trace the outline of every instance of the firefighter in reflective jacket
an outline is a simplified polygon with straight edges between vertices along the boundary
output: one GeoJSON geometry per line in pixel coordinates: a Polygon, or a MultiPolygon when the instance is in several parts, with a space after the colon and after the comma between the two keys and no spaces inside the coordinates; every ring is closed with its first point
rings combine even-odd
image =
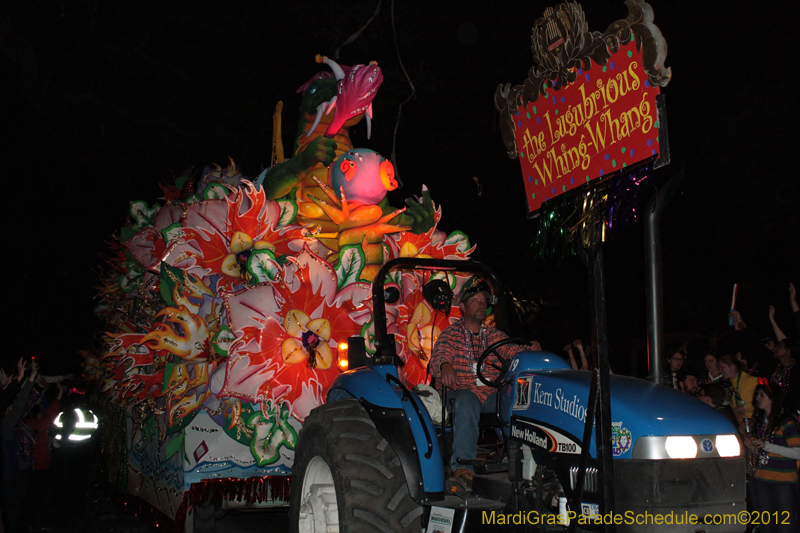
{"type": "Polygon", "coordinates": [[[74,396],[68,400],[63,412],[59,414],[54,423],[56,431],[54,460],[57,470],[61,509],[66,519],[78,519],[84,515],[88,485],[90,464],[94,459],[92,451],[94,449],[92,435],[98,427],[98,418],[87,408],[83,406],[83,399],[74,396]]]}
{"type": "Polygon", "coordinates": [[[88,441],[91,437],[93,433],[98,427],[98,418],[91,410],[79,407],[60,412],[54,423],[57,429],[55,437],[56,441],[55,446],[60,448],[62,440],[66,439],[72,442],[79,442],[88,441]]]}

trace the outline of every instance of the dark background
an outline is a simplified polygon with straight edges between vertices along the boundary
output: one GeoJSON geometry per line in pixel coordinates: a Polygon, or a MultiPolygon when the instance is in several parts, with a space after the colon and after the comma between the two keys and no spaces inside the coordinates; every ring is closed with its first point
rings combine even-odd
{"type": "MultiPolygon", "coordinates": [[[[507,159],[498,129],[492,94],[499,83],[521,84],[531,65],[529,29],[551,2],[381,2],[377,16],[351,44],[341,45],[374,15],[379,2],[83,1],[8,0],[0,5],[0,111],[3,200],[3,364],[8,370],[20,355],[41,354],[45,372],[56,372],[77,362],[75,351],[88,345],[97,324],[93,316],[93,297],[106,240],[125,223],[128,201],[141,198],[152,204],[161,195],[158,186],[189,167],[233,160],[254,177],[270,159],[273,109],[279,98],[285,102],[283,139],[291,149],[300,99],[294,90],[321,69],[313,60],[317,52],[334,57],[339,46],[342,65],[378,61],[386,77],[374,104],[373,139],[366,141],[363,123],[355,129],[354,144],[392,155],[404,186],[390,196],[395,206],[427,185],[444,213],[439,229],[464,231],[478,247],[473,257],[497,268],[517,297],[532,301],[537,335],[554,352],[576,336],[589,337],[587,272],[578,258],[538,261],[530,250],[535,224],[527,215],[518,161],[507,159]],[[407,98],[397,130],[398,106],[407,98]],[[478,197],[475,175],[484,188],[478,197]]],[[[800,246],[796,70],[798,3],[773,1],[768,8],[733,2],[652,2],[656,20],[670,47],[665,65],[673,68],[673,80],[665,90],[673,164],[658,171],[662,180],[680,171],[684,176],[681,191],[665,211],[663,225],[665,327],[671,339],[724,332],[733,283],[739,283],[739,307],[749,325],[769,334],[768,305],[775,304],[783,328],[789,333],[788,282],[800,285],[800,246]]],[[[619,371],[644,372],[645,312],[643,228],[641,222],[615,232],[605,251],[612,363],[619,371]]],[[[621,0],[582,1],[590,29],[601,31],[628,12],[621,0]]]]}

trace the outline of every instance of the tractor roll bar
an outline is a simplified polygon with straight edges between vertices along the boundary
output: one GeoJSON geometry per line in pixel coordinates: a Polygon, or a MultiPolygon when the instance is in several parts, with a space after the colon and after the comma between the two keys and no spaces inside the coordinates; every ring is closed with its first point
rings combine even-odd
{"type": "Polygon", "coordinates": [[[463,273],[481,276],[489,285],[498,301],[494,311],[497,323],[502,331],[508,331],[508,323],[505,302],[505,287],[492,269],[481,263],[473,261],[438,259],[410,258],[397,258],[386,263],[380,270],[373,281],[372,292],[376,350],[373,360],[374,364],[391,364],[400,366],[404,364],[401,358],[397,355],[394,342],[394,336],[387,333],[386,314],[386,299],[384,288],[387,275],[393,270],[411,270],[446,271],[463,273]]]}

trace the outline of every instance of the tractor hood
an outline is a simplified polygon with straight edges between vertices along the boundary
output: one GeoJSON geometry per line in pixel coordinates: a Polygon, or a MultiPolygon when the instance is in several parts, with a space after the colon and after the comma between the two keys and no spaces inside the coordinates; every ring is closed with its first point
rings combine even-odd
{"type": "MultiPolygon", "coordinates": [[[[508,385],[503,390],[501,407],[511,423],[506,429],[510,436],[552,451],[567,453],[580,453],[580,444],[583,438],[585,420],[592,416],[587,411],[592,372],[571,370],[561,357],[544,352],[522,352],[511,362],[508,385]]],[[[672,389],[643,380],[624,376],[610,375],[611,414],[614,458],[631,458],[634,446],[641,437],[664,438],[668,436],[694,436],[699,447],[713,449],[713,435],[736,435],[736,429],[726,417],[698,399],[672,389]],[[712,443],[705,442],[712,437],[712,443]]],[[[592,436],[591,455],[595,456],[594,436],[592,436]]]]}

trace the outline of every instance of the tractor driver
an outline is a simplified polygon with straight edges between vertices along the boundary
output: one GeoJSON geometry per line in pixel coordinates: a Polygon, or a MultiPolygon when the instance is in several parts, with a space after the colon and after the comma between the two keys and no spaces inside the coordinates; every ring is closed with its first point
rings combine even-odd
{"type": "MultiPolygon", "coordinates": [[[[442,386],[446,387],[446,405],[450,405],[450,399],[454,400],[453,446],[450,464],[452,472],[446,483],[446,491],[451,492],[470,491],[474,472],[472,465],[464,463],[476,459],[479,433],[478,424],[481,412],[495,412],[497,391],[479,381],[477,374],[477,361],[487,346],[508,337],[502,332],[484,323],[492,297],[489,286],[482,280],[473,276],[464,286],[460,295],[461,318],[443,331],[436,341],[429,366],[431,374],[436,378],[438,388],[442,393],[442,386]]],[[[500,355],[508,360],[520,351],[530,350],[539,351],[542,347],[535,341],[527,346],[505,345],[497,349],[500,355]]],[[[497,378],[497,370],[487,364],[483,374],[489,379],[497,378]]]]}

